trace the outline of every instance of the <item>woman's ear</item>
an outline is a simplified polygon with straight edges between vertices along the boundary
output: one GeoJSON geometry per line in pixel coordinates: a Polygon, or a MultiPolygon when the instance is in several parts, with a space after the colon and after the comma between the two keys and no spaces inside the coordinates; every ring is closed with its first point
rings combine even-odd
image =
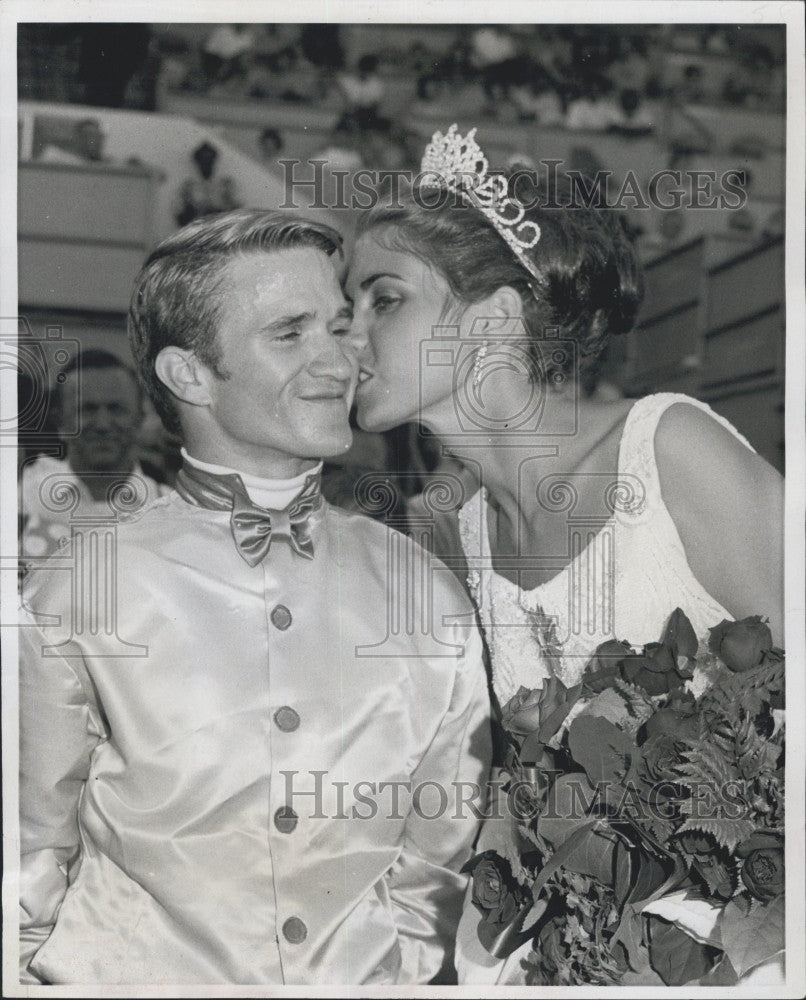
{"type": "Polygon", "coordinates": [[[209,405],[212,399],[209,389],[209,370],[197,357],[193,352],[177,346],[172,345],[162,349],[155,360],[155,370],[158,377],[179,400],[195,406],[209,405]]]}
{"type": "Polygon", "coordinates": [[[474,304],[473,309],[472,327],[474,335],[481,336],[488,334],[505,334],[512,329],[513,320],[521,320],[523,315],[523,303],[520,295],[513,287],[505,285],[498,288],[483,300],[474,304]]]}

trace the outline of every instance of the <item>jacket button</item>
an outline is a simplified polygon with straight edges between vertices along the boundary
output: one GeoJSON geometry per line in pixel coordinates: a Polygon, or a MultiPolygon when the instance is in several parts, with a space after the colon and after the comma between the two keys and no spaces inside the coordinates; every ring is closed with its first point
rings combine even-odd
{"type": "Polygon", "coordinates": [[[280,730],[284,732],[293,732],[300,726],[300,716],[294,709],[288,706],[281,706],[274,714],[274,719],[275,723],[280,730]]]}
{"type": "Polygon", "coordinates": [[[293,832],[297,825],[298,821],[298,816],[291,807],[284,806],[277,809],[274,815],[274,823],[279,832],[287,834],[293,832]]]}
{"type": "Polygon", "coordinates": [[[287,607],[283,605],[277,605],[272,611],[270,615],[270,619],[272,623],[277,629],[282,631],[288,629],[292,622],[292,617],[291,613],[287,607]]]}
{"type": "Polygon", "coordinates": [[[298,917],[291,917],[284,922],[282,930],[287,941],[292,944],[298,944],[303,942],[307,936],[307,928],[304,922],[298,917]]]}

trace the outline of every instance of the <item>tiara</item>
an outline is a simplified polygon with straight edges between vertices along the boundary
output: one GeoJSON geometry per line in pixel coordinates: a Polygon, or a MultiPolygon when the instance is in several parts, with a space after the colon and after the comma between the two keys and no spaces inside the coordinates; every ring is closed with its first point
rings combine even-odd
{"type": "Polygon", "coordinates": [[[425,150],[421,165],[421,174],[436,175],[449,190],[466,195],[471,204],[485,216],[507,243],[525,268],[537,279],[541,276],[525,251],[536,245],[540,238],[540,228],[536,223],[524,219],[525,209],[519,202],[509,197],[507,180],[502,174],[488,173],[489,163],[475,140],[476,127],[463,137],[457,132],[457,125],[453,123],[444,136],[441,132],[435,132],[425,150]]]}

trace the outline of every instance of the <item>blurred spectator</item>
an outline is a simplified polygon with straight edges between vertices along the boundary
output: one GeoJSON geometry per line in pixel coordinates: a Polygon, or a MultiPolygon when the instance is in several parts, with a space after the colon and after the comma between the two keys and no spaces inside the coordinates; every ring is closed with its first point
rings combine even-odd
{"type": "Polygon", "coordinates": [[[769,102],[772,96],[771,85],[777,61],[771,50],[765,44],[749,42],[738,47],[738,60],[728,75],[723,86],[722,98],[729,103],[750,108],[759,108],[769,102]]]}
{"type": "Polygon", "coordinates": [[[306,74],[300,74],[298,70],[299,58],[297,50],[294,46],[287,46],[270,57],[262,55],[256,57],[249,69],[244,89],[252,97],[267,97],[284,101],[309,101],[315,98],[316,83],[306,79],[306,74]]]}
{"type": "Polygon", "coordinates": [[[358,128],[353,119],[343,118],[337,124],[331,133],[326,147],[311,155],[310,160],[325,160],[327,169],[355,171],[365,166],[361,151],[361,142],[358,128]]]}
{"type": "Polygon", "coordinates": [[[571,102],[568,108],[566,119],[566,126],[572,130],[605,131],[621,120],[621,115],[618,107],[610,96],[601,91],[607,88],[601,87],[591,92],[590,96],[583,96],[571,102]]]}
{"type": "Polygon", "coordinates": [[[246,56],[253,50],[255,42],[254,30],[250,24],[223,24],[216,27],[204,42],[202,53],[202,64],[204,73],[210,83],[226,83],[236,77],[245,78],[247,70],[246,56]]]}
{"type": "Polygon", "coordinates": [[[231,210],[240,206],[232,178],[215,174],[216,164],[219,155],[217,149],[208,142],[204,142],[193,151],[192,158],[196,167],[196,174],[185,181],[180,189],[175,216],[177,222],[181,227],[204,215],[231,210]]]}
{"type": "Polygon", "coordinates": [[[344,118],[352,117],[360,129],[371,129],[377,127],[379,107],[384,96],[385,90],[384,82],[378,74],[379,58],[373,54],[365,54],[357,61],[355,72],[345,72],[337,75],[336,80],[344,101],[344,118]]]}
{"type": "Polygon", "coordinates": [[[340,33],[340,25],[336,23],[315,23],[303,25],[300,36],[300,46],[302,54],[313,66],[327,73],[332,74],[344,68],[344,53],[341,42],[340,33]]]}
{"type": "Polygon", "coordinates": [[[640,136],[650,134],[654,128],[654,123],[651,115],[639,91],[632,89],[623,89],[619,95],[619,108],[621,112],[621,119],[615,119],[609,127],[609,131],[628,136],[640,136]]]}
{"type": "Polygon", "coordinates": [[[78,71],[78,80],[83,88],[83,102],[88,105],[117,108],[123,106],[128,85],[135,75],[145,68],[151,40],[151,30],[146,23],[100,23],[88,23],[81,27],[81,44],[78,71]]]}
{"type": "Polygon", "coordinates": [[[135,373],[112,353],[89,349],[63,369],[52,393],[54,411],[59,429],[72,431],[78,416],[79,433],[65,437],[66,459],[43,455],[23,468],[20,489],[20,507],[23,523],[21,538],[23,559],[48,556],[69,545],[71,533],[71,517],[98,517],[113,521],[115,514],[108,502],[111,491],[126,485],[135,501],[129,504],[125,495],[120,498],[128,510],[136,510],[167,492],[167,488],[145,474],[137,458],[137,436],[143,417],[142,394],[135,373]],[[67,489],[75,494],[75,504],[58,502],[69,496],[67,489]]]}
{"type": "Polygon", "coordinates": [[[91,163],[112,165],[113,161],[103,155],[106,137],[99,121],[94,118],[85,118],[75,121],[69,140],[64,144],[47,143],[37,158],[38,162],[67,165],[83,165],[91,163]]]}
{"type": "Polygon", "coordinates": [[[420,43],[413,43],[409,54],[413,70],[417,79],[416,87],[418,100],[431,101],[439,98],[450,87],[466,80],[474,75],[469,62],[470,54],[470,37],[459,29],[452,45],[446,51],[432,52],[420,43]]]}
{"type": "Polygon", "coordinates": [[[545,127],[560,125],[564,120],[562,103],[557,91],[545,75],[535,72],[528,81],[520,83],[510,88],[509,96],[521,121],[530,121],[545,127]]]}
{"type": "Polygon", "coordinates": [[[273,128],[269,127],[263,129],[258,138],[258,147],[262,164],[272,169],[276,169],[277,165],[277,159],[283,148],[284,144],[282,137],[279,131],[273,128]]]}
{"type": "Polygon", "coordinates": [[[474,31],[471,36],[470,64],[478,72],[488,103],[488,111],[492,113],[496,112],[496,102],[508,97],[510,85],[513,81],[514,61],[517,54],[516,42],[503,27],[497,25],[481,27],[474,31]]]}
{"type": "Polygon", "coordinates": [[[695,63],[690,63],[684,68],[683,75],[683,79],[678,89],[678,96],[680,100],[684,102],[697,103],[703,100],[705,93],[703,82],[703,71],[701,66],[695,63]]]}

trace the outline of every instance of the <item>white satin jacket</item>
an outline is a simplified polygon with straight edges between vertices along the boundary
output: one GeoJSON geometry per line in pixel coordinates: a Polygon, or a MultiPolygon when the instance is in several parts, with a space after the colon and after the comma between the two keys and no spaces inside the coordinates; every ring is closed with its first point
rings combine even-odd
{"type": "Polygon", "coordinates": [[[403,536],[369,519],[324,505],[313,519],[314,558],[306,561],[278,538],[262,563],[251,569],[233,546],[228,514],[194,507],[172,492],[118,528],[89,529],[73,556],[31,573],[26,600],[33,615],[21,631],[21,977],[28,982],[107,984],[342,984],[427,983],[450,956],[466,881],[460,873],[478,826],[471,808],[456,803],[473,797],[472,784],[484,785],[489,767],[489,704],[481,648],[468,602],[451,573],[403,536]]]}

